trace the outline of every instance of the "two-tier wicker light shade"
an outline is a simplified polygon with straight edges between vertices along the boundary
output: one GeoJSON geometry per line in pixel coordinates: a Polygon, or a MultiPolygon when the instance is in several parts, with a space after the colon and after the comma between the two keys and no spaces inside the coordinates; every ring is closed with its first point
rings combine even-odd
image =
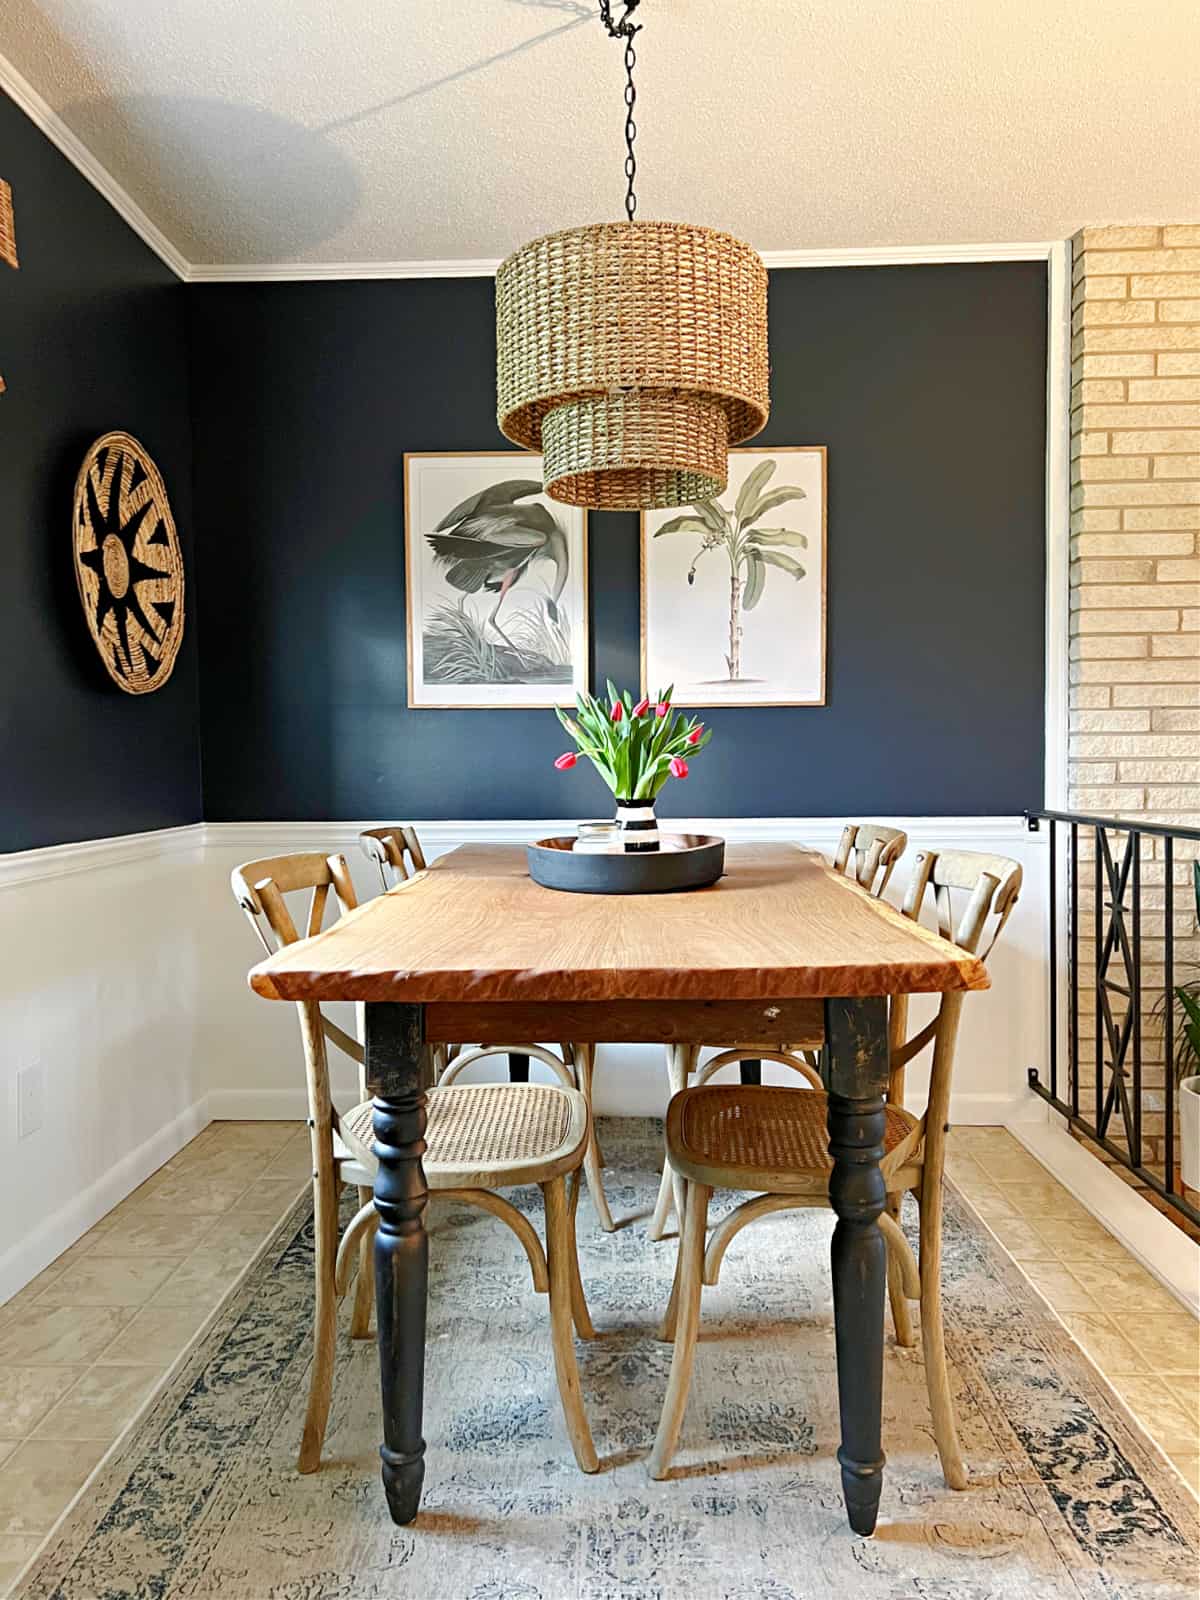
{"type": "Polygon", "coordinates": [[[611,510],[676,506],[719,495],[727,485],[727,449],[759,432],[769,416],[767,333],[767,273],[754,250],[727,234],[691,225],[635,221],[603,224],[559,232],[528,243],[502,263],[497,275],[498,423],[510,441],[543,453],[545,493],[565,504],[611,510]]]}

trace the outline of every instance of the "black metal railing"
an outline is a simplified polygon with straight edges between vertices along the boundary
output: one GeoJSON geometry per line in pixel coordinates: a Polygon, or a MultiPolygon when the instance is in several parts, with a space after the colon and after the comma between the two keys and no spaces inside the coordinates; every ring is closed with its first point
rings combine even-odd
{"type": "Polygon", "coordinates": [[[1067,1123],[1193,1223],[1200,1224],[1200,1212],[1183,1194],[1177,1159],[1176,1012],[1176,911],[1192,907],[1192,894],[1176,896],[1177,843],[1200,840],[1200,828],[1056,811],[1028,813],[1030,830],[1049,826],[1049,915],[1050,1019],[1047,1085],[1036,1068],[1029,1068],[1029,1086],[1067,1119],[1067,1123]],[[1144,904],[1145,841],[1153,841],[1154,877],[1161,877],[1161,908],[1144,904]],[[1154,1067],[1147,1082],[1145,1022],[1149,1016],[1155,1036],[1154,1067]],[[1060,956],[1066,938],[1066,1005],[1062,1006],[1060,956]],[[1094,997],[1094,1017],[1088,1025],[1084,996],[1094,997]],[[1156,960],[1147,964],[1143,955],[1152,941],[1156,960]],[[1090,903],[1092,920],[1090,933],[1083,924],[1090,903]],[[1060,830],[1066,831],[1065,861],[1060,830]],[[1086,953],[1086,969],[1081,964],[1081,945],[1086,953]]]}

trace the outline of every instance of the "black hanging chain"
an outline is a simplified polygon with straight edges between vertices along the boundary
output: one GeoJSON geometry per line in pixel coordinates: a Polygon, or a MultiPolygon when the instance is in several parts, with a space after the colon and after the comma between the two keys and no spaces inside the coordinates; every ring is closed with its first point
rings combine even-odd
{"type": "Polygon", "coordinates": [[[636,92],[633,73],[636,62],[634,39],[642,25],[632,23],[631,18],[641,0],[621,0],[624,6],[623,15],[619,21],[614,21],[612,13],[613,0],[599,0],[601,17],[610,36],[625,41],[624,61],[626,72],[626,84],[624,94],[626,109],[625,138],[627,150],[624,167],[627,184],[625,204],[628,220],[632,223],[636,211],[637,201],[634,187],[637,167],[634,143],[637,131],[634,115],[636,92]]]}

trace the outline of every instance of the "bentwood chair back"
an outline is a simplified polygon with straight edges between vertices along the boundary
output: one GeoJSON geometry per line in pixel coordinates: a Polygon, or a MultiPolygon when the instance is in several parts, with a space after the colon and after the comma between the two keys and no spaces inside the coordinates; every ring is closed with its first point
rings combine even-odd
{"type": "MultiPolygon", "coordinates": [[[[372,1199],[375,1163],[370,1135],[361,1137],[352,1130],[364,1124],[361,1116],[340,1116],[331,1095],[327,1048],[330,1042],[358,1067],[358,1112],[370,1107],[365,1088],[363,1046],[324,1016],[317,1001],[297,1002],[305,1061],[313,1178],[315,1257],[314,1354],[307,1411],[299,1459],[300,1472],[313,1472],[319,1465],[332,1390],[337,1304],[335,1283],[339,1228],[339,1195],[343,1183],[358,1187],[360,1206],[372,1199]]],[[[234,895],[267,954],[302,937],[285,901],[288,895],[309,896],[302,922],[304,937],[312,936],[321,930],[331,892],[341,913],[355,908],[358,902],[344,857],[309,853],[258,860],[235,868],[230,877],[234,895]]],[[[351,1337],[369,1338],[373,1280],[373,1255],[369,1240],[363,1240],[351,1324],[351,1337]]]]}
{"type": "MultiPolygon", "coordinates": [[[[655,1478],[667,1475],[684,1415],[698,1328],[702,1284],[716,1284],[728,1244],[745,1225],[773,1211],[828,1204],[827,1096],[821,1090],[771,1086],[705,1085],[683,1090],[672,1098],[667,1117],[668,1159],[683,1183],[683,1223],[674,1285],[661,1336],[675,1343],[670,1379],[650,1467],[655,1478]],[[715,1187],[757,1194],[729,1211],[706,1240],[708,1202],[715,1187]]],[[[885,1106],[885,1154],[881,1167],[888,1197],[879,1222],[887,1244],[889,1297],[898,1344],[914,1344],[907,1301],[918,1300],[933,1431],[948,1487],[965,1489],[969,1478],[960,1452],[945,1357],[940,1278],[942,1191],[952,1072],[963,991],[944,993],[937,1016],[910,1037],[907,1032],[907,996],[893,999],[889,1017],[889,1083],[885,1106]],[[932,1045],[933,1053],[926,1110],[918,1117],[903,1106],[905,1070],[910,1060],[932,1045]],[[915,1257],[898,1220],[904,1193],[915,1194],[919,1208],[918,1253],[915,1257]]],[[[902,910],[916,921],[928,894],[934,899],[940,933],[964,949],[987,958],[1016,905],[1022,882],[1022,866],[1009,858],[983,853],[933,850],[918,852],[902,910]],[[966,897],[957,912],[953,897],[966,897]]],[[[786,1063],[811,1081],[809,1063],[795,1057],[786,1063]]],[[[749,1052],[729,1051],[727,1061],[749,1052]]]]}
{"type": "MultiPolygon", "coordinates": [[[[554,1364],[568,1432],[579,1467],[591,1473],[599,1466],[582,1402],[572,1339],[572,1322],[584,1339],[594,1337],[579,1274],[574,1225],[578,1178],[589,1139],[589,1111],[565,1067],[556,1063],[566,1086],[482,1084],[429,1090],[423,1167],[430,1192],[455,1198],[499,1218],[515,1233],[529,1260],[535,1291],[549,1294],[554,1364]],[[546,1221],[546,1249],[526,1216],[494,1190],[534,1182],[542,1189],[546,1221]],[[575,1174],[570,1199],[564,1181],[575,1174]]],[[[314,1359],[299,1464],[301,1473],[318,1469],[332,1396],[338,1298],[346,1291],[356,1257],[358,1272],[350,1336],[368,1337],[374,1287],[373,1244],[378,1219],[372,1194],[378,1164],[374,1153],[373,1103],[366,1093],[362,1047],[328,1019],[313,1001],[298,1003],[306,1066],[313,1161],[315,1256],[314,1359]],[[331,1100],[326,1041],[346,1052],[359,1066],[359,1103],[340,1115],[331,1100]],[[358,1187],[359,1208],[339,1240],[338,1192],[348,1182],[358,1187]]],[[[311,894],[304,922],[304,937],[320,931],[331,889],[342,912],[354,909],[357,900],[343,857],[308,854],[245,863],[231,874],[233,892],[265,949],[290,944],[301,936],[284,900],[289,893],[311,894]]],[[[447,1081],[480,1056],[499,1053],[495,1047],[464,1055],[448,1069],[447,1081]]]]}
{"type": "Polygon", "coordinates": [[[843,830],[834,858],[834,869],[851,877],[876,898],[882,897],[897,863],[907,847],[907,836],[904,831],[880,824],[862,823],[848,823],[843,830]]]}
{"type": "Polygon", "coordinates": [[[392,824],[364,830],[359,834],[360,847],[366,857],[378,866],[382,887],[385,891],[417,872],[426,870],[426,859],[415,828],[410,824],[392,824]]]}
{"type": "MultiPolygon", "coordinates": [[[[583,1170],[600,1226],[606,1231],[615,1231],[614,1223],[603,1186],[603,1160],[596,1137],[592,1107],[592,1088],[595,1065],[595,1045],[560,1043],[561,1061],[536,1044],[511,1044],[471,1053],[470,1062],[499,1054],[507,1055],[512,1082],[528,1082],[529,1061],[533,1058],[548,1066],[556,1076],[577,1086],[584,1095],[589,1115],[589,1135],[583,1170]]],[[[359,833],[360,847],[367,858],[377,864],[384,892],[407,880],[411,873],[426,870],[426,859],[415,829],[411,824],[390,824],[365,830],[359,833]]],[[[434,1054],[434,1081],[439,1084],[451,1082],[450,1067],[455,1064],[454,1077],[469,1061],[459,1059],[464,1048],[463,1043],[436,1046],[434,1054]]]]}
{"type": "MultiPolygon", "coordinates": [[[[908,845],[906,832],[881,824],[852,822],[845,825],[833,860],[835,870],[853,879],[875,898],[882,898],[896,865],[908,845]]],[[[819,1086],[817,1049],[806,1049],[801,1059],[794,1052],[802,1049],[806,1041],[792,1040],[785,1054],[740,1045],[725,1051],[705,1064],[695,1081],[697,1086],[706,1082],[725,1066],[737,1064],[742,1084],[760,1084],[763,1059],[791,1066],[819,1086]]],[[[662,1240],[672,1211],[678,1215],[683,1185],[672,1177],[669,1164],[665,1161],[658,1196],[649,1226],[650,1239],[662,1240]]],[[[666,1057],[669,1091],[673,1094],[686,1087],[699,1062],[699,1048],[686,1046],[667,1046],[666,1057]]]]}

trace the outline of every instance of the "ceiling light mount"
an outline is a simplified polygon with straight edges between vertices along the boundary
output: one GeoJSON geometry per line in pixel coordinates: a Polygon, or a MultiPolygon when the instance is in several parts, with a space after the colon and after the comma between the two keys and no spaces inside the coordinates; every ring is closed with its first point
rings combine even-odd
{"type": "Polygon", "coordinates": [[[727,449],[759,432],[768,418],[767,271],[758,253],[728,234],[684,224],[636,221],[635,38],[643,26],[630,20],[641,0],[624,0],[622,16],[614,20],[612,0],[600,0],[600,15],[611,37],[625,40],[626,221],[565,230],[534,241],[511,255],[497,270],[497,411],[500,430],[514,443],[543,452],[545,493],[564,503],[605,510],[668,507],[718,496],[727,486],[727,449]]]}

